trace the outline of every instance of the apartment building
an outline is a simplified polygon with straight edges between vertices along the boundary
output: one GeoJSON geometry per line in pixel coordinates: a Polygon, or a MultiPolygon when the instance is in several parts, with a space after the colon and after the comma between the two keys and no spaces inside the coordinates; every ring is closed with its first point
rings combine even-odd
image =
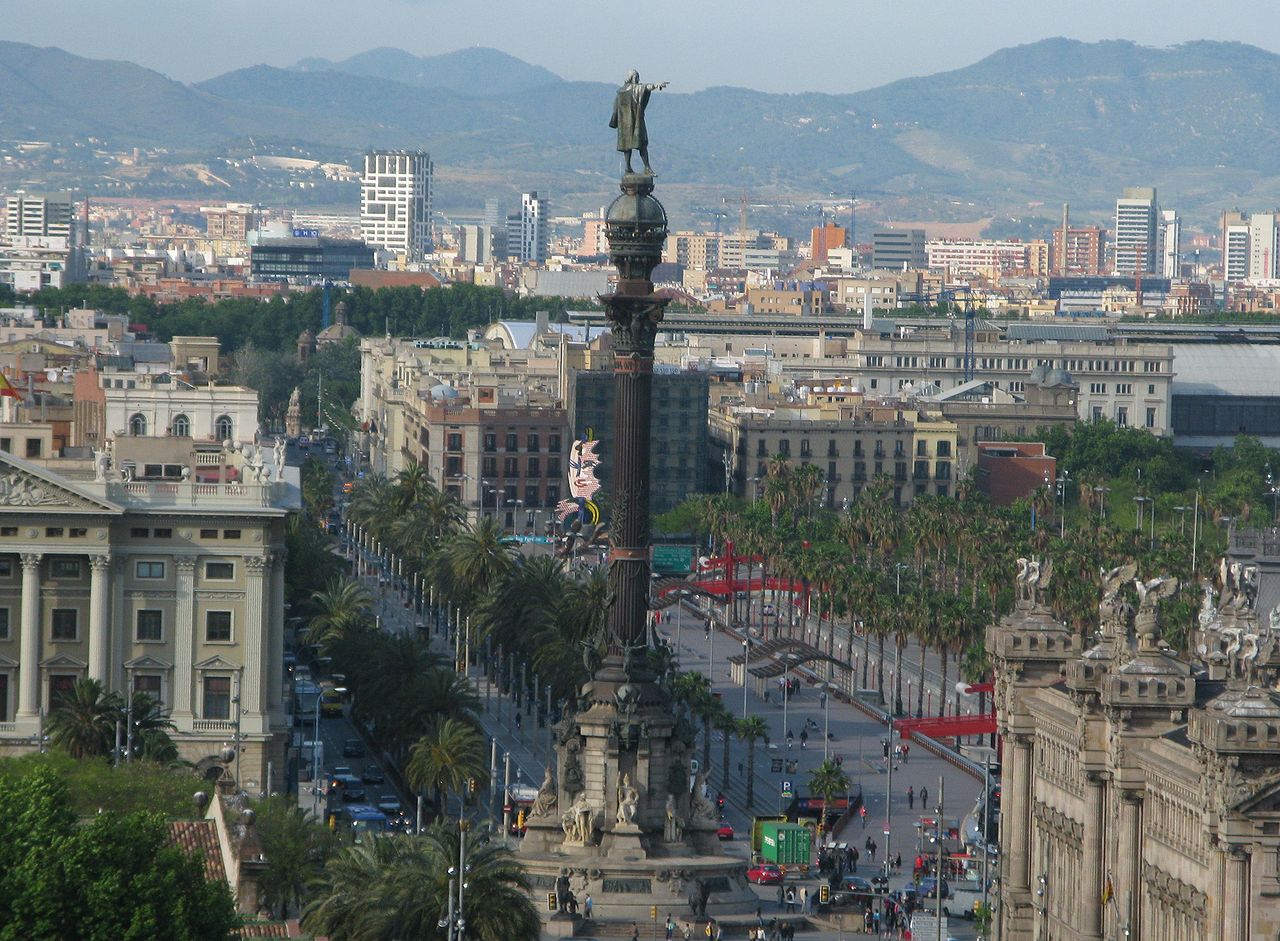
{"type": "Polygon", "coordinates": [[[547,258],[550,220],[548,199],[534,191],[522,193],[520,210],[506,217],[506,248],[507,256],[521,263],[544,264],[547,258]]]}
{"type": "Polygon", "coordinates": [[[75,224],[73,197],[69,192],[52,194],[16,194],[7,196],[5,200],[5,237],[11,241],[24,238],[43,240],[48,239],[64,239],[69,247],[74,243],[75,224]]]}
{"type": "Polygon", "coordinates": [[[373,151],[365,154],[361,184],[361,234],[365,243],[403,257],[410,263],[420,262],[431,249],[431,217],[434,166],[429,154],[423,151],[373,151]]]}
{"type": "Polygon", "coordinates": [[[678,264],[688,269],[709,270],[720,267],[720,238],[718,234],[682,231],[669,233],[664,246],[663,263],[678,264]]]}
{"type": "Polygon", "coordinates": [[[749,286],[747,290],[747,303],[753,313],[768,315],[778,314],[798,316],[819,316],[830,309],[830,295],[824,284],[816,282],[779,281],[767,286],[749,286]]]}
{"type": "Polygon", "coordinates": [[[1017,240],[972,239],[944,239],[926,241],[927,266],[934,270],[947,270],[957,274],[985,274],[991,276],[1014,272],[1036,273],[1037,268],[1042,275],[1047,250],[1043,242],[1028,243],[1017,240]]]}
{"type": "Polygon", "coordinates": [[[881,270],[894,270],[922,268],[928,264],[925,229],[883,229],[872,232],[872,267],[881,270]]]}
{"type": "Polygon", "coordinates": [[[1096,226],[1067,227],[1065,249],[1063,242],[1063,231],[1059,228],[1054,230],[1052,237],[1052,268],[1058,275],[1101,275],[1104,270],[1106,254],[1106,229],[1096,226]]]}
{"type": "Polygon", "coordinates": [[[1160,260],[1158,254],[1159,215],[1156,189],[1145,187],[1127,187],[1116,201],[1114,235],[1114,273],[1119,274],[1132,274],[1139,272],[1146,274],[1156,274],[1160,269],[1160,260]]]}
{"type": "Polygon", "coordinates": [[[1223,274],[1225,284],[1233,284],[1245,281],[1249,277],[1250,265],[1250,229],[1248,213],[1227,211],[1223,213],[1221,228],[1221,244],[1223,252],[1223,274]]]}

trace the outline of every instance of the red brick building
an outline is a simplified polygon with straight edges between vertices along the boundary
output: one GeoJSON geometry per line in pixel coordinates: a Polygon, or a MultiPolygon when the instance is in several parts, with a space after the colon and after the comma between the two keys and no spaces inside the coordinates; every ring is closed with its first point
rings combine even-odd
{"type": "Polygon", "coordinates": [[[976,484],[988,496],[994,505],[1007,506],[1018,500],[1029,496],[1040,486],[1053,486],[1056,476],[1056,459],[1045,454],[1045,445],[1040,442],[988,442],[977,444],[976,484]]]}

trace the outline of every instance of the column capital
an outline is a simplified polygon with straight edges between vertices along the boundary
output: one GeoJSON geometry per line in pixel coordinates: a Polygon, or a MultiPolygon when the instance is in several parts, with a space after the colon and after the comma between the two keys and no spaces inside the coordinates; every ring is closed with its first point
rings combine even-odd
{"type": "Polygon", "coordinates": [[[1120,792],[1120,797],[1123,803],[1133,805],[1137,805],[1142,803],[1144,799],[1144,792],[1133,788],[1123,788],[1120,792]]]}
{"type": "Polygon", "coordinates": [[[246,566],[247,571],[251,575],[261,576],[270,560],[269,555],[263,554],[257,554],[253,555],[245,555],[242,557],[246,566]]]}
{"type": "Polygon", "coordinates": [[[90,563],[91,569],[95,572],[105,573],[109,571],[113,560],[111,553],[104,553],[94,554],[90,556],[90,563]]]}
{"type": "Polygon", "coordinates": [[[1231,861],[1242,862],[1247,859],[1251,854],[1250,847],[1246,844],[1224,844],[1223,851],[1227,859],[1231,861]]]}
{"type": "Polygon", "coordinates": [[[24,569],[29,570],[37,569],[43,557],[43,553],[33,552],[22,553],[20,557],[21,563],[24,569]]]}
{"type": "Polygon", "coordinates": [[[196,557],[180,555],[173,557],[174,567],[180,575],[193,575],[197,561],[196,557]]]}
{"type": "Polygon", "coordinates": [[[288,553],[284,547],[280,547],[269,550],[266,554],[267,564],[272,566],[281,568],[286,564],[288,553]]]}
{"type": "Polygon", "coordinates": [[[1024,748],[1030,748],[1034,741],[1034,734],[1026,732],[1009,732],[1006,737],[1015,747],[1024,748]]]}

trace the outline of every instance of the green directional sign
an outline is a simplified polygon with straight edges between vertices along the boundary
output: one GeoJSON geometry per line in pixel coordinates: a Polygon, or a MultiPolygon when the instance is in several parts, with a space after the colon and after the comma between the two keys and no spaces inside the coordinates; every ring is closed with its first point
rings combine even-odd
{"type": "Polygon", "coordinates": [[[651,569],[654,574],[671,575],[689,574],[693,571],[696,554],[696,547],[692,545],[654,545],[652,549],[651,562],[651,569]]]}

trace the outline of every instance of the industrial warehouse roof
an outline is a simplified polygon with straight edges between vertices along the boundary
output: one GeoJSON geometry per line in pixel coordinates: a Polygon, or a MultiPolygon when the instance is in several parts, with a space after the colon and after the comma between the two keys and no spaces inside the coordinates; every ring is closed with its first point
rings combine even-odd
{"type": "Polygon", "coordinates": [[[1005,334],[1010,340],[1035,341],[1081,341],[1104,342],[1111,340],[1115,334],[1110,328],[1101,326],[1027,322],[1007,323],[1004,329],[1005,334]]]}
{"type": "Polygon", "coordinates": [[[1173,395],[1219,395],[1280,397],[1280,346],[1255,344],[1190,344],[1175,346],[1173,395]]]}

